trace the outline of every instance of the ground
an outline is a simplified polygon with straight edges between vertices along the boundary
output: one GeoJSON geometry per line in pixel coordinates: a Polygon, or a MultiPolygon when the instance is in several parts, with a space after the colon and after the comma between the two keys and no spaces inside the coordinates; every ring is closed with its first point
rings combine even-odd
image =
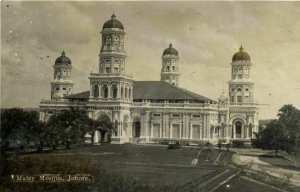
{"type": "Polygon", "coordinates": [[[135,180],[138,183],[148,184],[152,186],[171,186],[176,187],[178,191],[247,191],[252,192],[279,191],[284,191],[285,188],[292,191],[299,191],[299,188],[281,186],[280,181],[270,177],[265,180],[265,175],[261,175],[248,171],[248,167],[242,166],[238,169],[236,164],[231,163],[231,157],[233,153],[225,150],[220,153],[217,149],[211,151],[206,154],[202,153],[200,155],[198,165],[192,167],[191,162],[196,156],[198,151],[197,147],[184,147],[179,150],[168,150],[167,146],[157,145],[107,145],[98,146],[90,146],[68,150],[60,150],[43,154],[36,154],[24,155],[22,158],[30,157],[32,159],[39,159],[61,161],[67,162],[71,164],[75,164],[83,159],[95,170],[104,168],[109,172],[127,178],[135,180]]]}

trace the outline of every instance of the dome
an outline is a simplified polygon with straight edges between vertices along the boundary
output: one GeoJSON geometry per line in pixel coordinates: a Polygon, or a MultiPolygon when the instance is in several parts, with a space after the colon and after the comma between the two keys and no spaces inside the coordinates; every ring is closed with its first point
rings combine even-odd
{"type": "Polygon", "coordinates": [[[242,44],[239,51],[240,52],[235,53],[232,58],[233,63],[235,61],[249,61],[251,60],[249,55],[246,51],[245,53],[243,46],[242,48],[242,44]]]}
{"type": "Polygon", "coordinates": [[[115,15],[113,12],[113,15],[112,15],[110,20],[106,21],[103,26],[103,29],[108,28],[118,28],[124,30],[123,24],[118,20],[117,20],[115,15]]]}
{"type": "Polygon", "coordinates": [[[178,56],[178,51],[174,48],[173,47],[171,43],[170,42],[169,48],[165,49],[163,53],[163,57],[165,55],[173,55],[178,56]]]}
{"type": "Polygon", "coordinates": [[[61,56],[56,59],[55,64],[56,65],[71,64],[71,60],[67,57],[65,56],[65,52],[63,51],[61,56]]]}

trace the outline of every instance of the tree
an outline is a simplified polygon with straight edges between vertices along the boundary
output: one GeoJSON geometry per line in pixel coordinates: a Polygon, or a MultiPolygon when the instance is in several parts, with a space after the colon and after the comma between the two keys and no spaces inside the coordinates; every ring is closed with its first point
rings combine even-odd
{"type": "Polygon", "coordinates": [[[96,124],[95,130],[98,130],[101,134],[101,143],[103,143],[104,142],[105,134],[108,133],[108,137],[109,141],[107,142],[110,142],[110,139],[113,131],[115,131],[115,127],[113,122],[111,122],[109,117],[106,115],[101,115],[103,116],[99,116],[101,117],[95,121],[95,126],[96,124]]]}
{"type": "Polygon", "coordinates": [[[90,120],[86,112],[86,111],[75,108],[71,108],[70,110],[65,110],[58,114],[52,115],[47,123],[46,129],[45,132],[47,142],[52,145],[54,150],[59,144],[60,143],[65,143],[67,149],[71,148],[70,147],[71,142],[74,143],[79,143],[79,144],[83,143],[85,138],[85,134],[88,133],[90,125],[90,120]]]}
{"type": "Polygon", "coordinates": [[[256,137],[252,141],[252,145],[258,147],[258,148],[269,149],[275,150],[277,156],[278,150],[284,150],[290,154],[293,152],[296,154],[299,149],[298,143],[299,139],[300,129],[300,111],[291,105],[285,105],[279,109],[278,116],[278,120],[273,120],[269,123],[267,125],[265,129],[258,133],[255,133],[256,137]]]}
{"type": "Polygon", "coordinates": [[[40,143],[42,130],[41,122],[39,122],[39,117],[38,112],[34,111],[24,111],[23,109],[19,108],[14,108],[3,111],[1,114],[1,147],[4,148],[8,148],[10,143],[18,143],[21,148],[25,148],[25,146],[31,142],[35,143],[36,145],[39,141],[40,143]]]}
{"type": "Polygon", "coordinates": [[[290,141],[293,148],[291,149],[296,155],[299,150],[300,129],[300,110],[299,110],[292,105],[284,105],[283,107],[279,109],[278,116],[278,121],[282,126],[285,129],[287,136],[288,134],[289,140],[290,141]]]}

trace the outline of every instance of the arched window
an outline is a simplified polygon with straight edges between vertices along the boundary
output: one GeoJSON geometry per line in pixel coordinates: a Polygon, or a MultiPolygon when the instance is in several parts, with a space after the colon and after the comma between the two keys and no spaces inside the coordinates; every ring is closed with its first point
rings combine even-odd
{"type": "Polygon", "coordinates": [[[108,96],[108,87],[105,83],[102,87],[102,96],[103,98],[107,98],[108,96]]]}
{"type": "Polygon", "coordinates": [[[131,99],[131,88],[128,89],[129,95],[128,93],[128,98],[131,99]]]}
{"type": "Polygon", "coordinates": [[[99,88],[98,84],[95,84],[93,87],[93,94],[94,98],[98,98],[99,96],[99,88]]]}
{"type": "Polygon", "coordinates": [[[175,71],[175,66],[172,67],[173,71],[175,71]]]}
{"type": "Polygon", "coordinates": [[[124,99],[124,87],[122,87],[121,90],[121,98],[124,99]]]}
{"type": "Polygon", "coordinates": [[[237,122],[236,120],[234,124],[235,132],[235,138],[242,138],[242,127],[243,129],[242,125],[243,125],[241,121],[239,119],[237,122]]]}
{"type": "Polygon", "coordinates": [[[128,97],[128,89],[129,88],[125,87],[125,99],[129,98],[128,97]]]}
{"type": "Polygon", "coordinates": [[[167,71],[171,70],[170,69],[169,65],[168,67],[167,65],[167,71]]]}
{"type": "Polygon", "coordinates": [[[113,98],[117,98],[117,93],[118,89],[117,91],[117,86],[118,85],[114,84],[112,86],[112,96],[113,98]]]}

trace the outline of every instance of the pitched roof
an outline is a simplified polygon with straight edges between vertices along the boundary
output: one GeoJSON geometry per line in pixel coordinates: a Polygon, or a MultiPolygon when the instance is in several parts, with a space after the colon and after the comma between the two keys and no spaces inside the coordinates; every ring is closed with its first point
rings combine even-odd
{"type": "Polygon", "coordinates": [[[75,94],[70,95],[65,97],[67,99],[88,99],[90,95],[90,91],[84,91],[86,92],[82,92],[75,94]]]}
{"type": "MultiPolygon", "coordinates": [[[[198,94],[192,92],[185,89],[170,85],[170,84],[164,82],[158,81],[134,81],[133,86],[133,99],[136,100],[195,100],[201,102],[217,102],[213,100],[198,94]]],[[[85,99],[89,98],[90,92],[91,91],[87,91],[83,92],[67,96],[66,99],[85,99]]]]}
{"type": "Polygon", "coordinates": [[[184,89],[174,86],[171,85],[167,83],[159,81],[135,81],[133,87],[133,98],[135,99],[160,100],[196,100],[202,102],[208,101],[209,102],[215,102],[214,100],[207,98],[203,96],[184,89]]]}

